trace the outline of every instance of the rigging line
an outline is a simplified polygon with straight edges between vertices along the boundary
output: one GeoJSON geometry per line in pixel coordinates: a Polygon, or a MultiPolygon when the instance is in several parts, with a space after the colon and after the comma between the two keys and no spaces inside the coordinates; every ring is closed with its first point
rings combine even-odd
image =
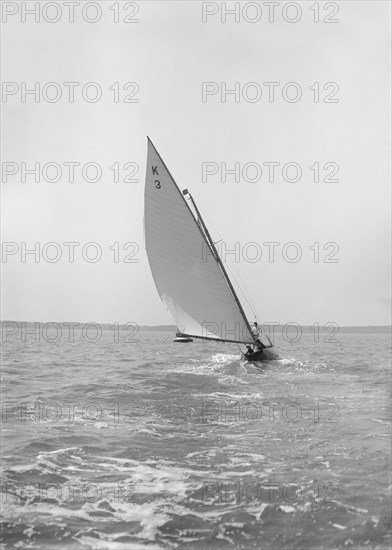
{"type": "MultiPolygon", "coordinates": [[[[209,232],[206,225],[196,204],[191,195],[190,194],[190,198],[200,221],[200,226],[204,232],[206,241],[209,245],[214,255],[223,276],[225,280],[241,314],[248,330],[250,334],[252,334],[252,330],[244,310],[235,290],[225,268],[209,232]]],[[[252,335],[252,336],[254,340],[254,336],[252,335]]]]}
{"type": "MultiPolygon", "coordinates": [[[[253,302],[247,290],[244,282],[239,272],[232,263],[230,267],[225,261],[226,268],[230,273],[240,290],[243,297],[249,306],[255,318],[257,319],[257,313],[253,302]],[[240,279],[241,283],[238,281],[237,277],[240,279]],[[236,271],[233,274],[233,268],[236,271]]],[[[209,219],[208,221],[209,225],[213,225],[212,226],[220,238],[221,236],[209,219]]],[[[223,240],[221,237],[218,241],[214,242],[215,244],[223,240]]]]}
{"type": "MultiPolygon", "coordinates": [[[[239,283],[231,269],[226,265],[226,267],[230,274],[233,278],[240,290],[243,296],[243,297],[249,306],[255,318],[257,318],[257,313],[254,306],[253,302],[251,300],[250,296],[246,290],[246,288],[239,283]],[[247,296],[249,296],[249,300],[248,298],[247,296]]],[[[237,274],[238,276],[238,271],[237,274]]]]}
{"type": "MultiPolygon", "coordinates": [[[[253,302],[246,288],[246,286],[237,268],[233,265],[229,266],[225,261],[226,269],[228,270],[240,289],[243,296],[250,308],[255,318],[257,319],[257,313],[253,302]],[[237,281],[236,275],[241,281],[242,285],[237,281]],[[232,267],[235,271],[235,275],[233,272],[232,267]]],[[[223,238],[215,226],[201,210],[199,209],[204,217],[207,221],[209,226],[213,228],[214,232],[219,238],[216,242],[214,239],[214,244],[216,244],[223,240],[223,238]]]]}

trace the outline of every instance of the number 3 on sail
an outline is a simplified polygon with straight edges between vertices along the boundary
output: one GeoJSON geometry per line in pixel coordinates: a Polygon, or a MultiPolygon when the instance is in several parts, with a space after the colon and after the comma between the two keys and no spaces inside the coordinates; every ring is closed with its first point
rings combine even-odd
{"type": "Polygon", "coordinates": [[[152,142],[148,138],[148,159],[147,166],[152,168],[146,172],[144,221],[146,248],[150,266],[156,287],[162,301],[174,320],[182,336],[186,337],[248,344],[248,350],[244,357],[250,361],[258,361],[276,358],[276,354],[271,349],[273,344],[265,345],[259,340],[260,336],[253,331],[208,230],[194,201],[187,189],[181,192],[152,142]],[[155,189],[164,188],[165,191],[157,201],[155,189]]]}

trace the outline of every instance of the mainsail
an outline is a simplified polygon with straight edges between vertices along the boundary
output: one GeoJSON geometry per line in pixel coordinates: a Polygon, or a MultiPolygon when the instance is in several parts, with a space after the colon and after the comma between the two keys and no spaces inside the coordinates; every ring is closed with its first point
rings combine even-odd
{"type": "Polygon", "coordinates": [[[254,339],[246,317],[216,250],[202,221],[197,220],[166,166],[151,141],[148,138],[148,149],[145,194],[145,207],[144,216],[146,249],[155,284],[162,301],[172,316],[178,328],[182,333],[196,337],[242,343],[253,343],[254,339]]]}

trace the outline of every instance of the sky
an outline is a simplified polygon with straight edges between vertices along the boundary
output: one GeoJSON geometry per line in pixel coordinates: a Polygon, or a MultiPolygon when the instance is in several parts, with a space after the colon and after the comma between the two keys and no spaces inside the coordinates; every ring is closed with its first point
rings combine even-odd
{"type": "MultiPolygon", "coordinates": [[[[390,325],[390,6],[389,2],[298,2],[294,8],[281,1],[270,22],[267,2],[256,2],[244,13],[242,2],[236,15],[222,13],[235,7],[235,3],[180,1],[96,2],[86,10],[82,3],[75,5],[73,23],[64,3],[39,2],[39,14],[24,14],[21,2],[3,2],[2,73],[2,319],[33,321],[69,321],[107,323],[169,324],[173,322],[156,293],[144,247],[143,202],[147,141],[149,135],[181,189],[189,188],[214,238],[228,250],[237,247],[237,257],[221,252],[228,267],[245,289],[260,322],[354,325],[390,325]],[[272,182],[268,178],[270,162],[278,162],[272,182]],[[22,172],[38,164],[37,177],[22,172]],[[69,101],[70,82],[74,82],[74,102],[69,101]],[[78,163],[72,182],[69,163],[78,163]],[[38,244],[37,255],[23,254],[38,244]],[[70,244],[74,242],[74,262],[70,261],[70,244]],[[237,165],[238,175],[223,172],[237,165]],[[23,93],[37,85],[37,95],[23,93]],[[270,255],[272,242],[276,243],[272,262],[270,255]],[[268,93],[275,82],[273,99],[268,93]],[[314,182],[318,166],[320,181],[314,182]]],[[[254,315],[235,282],[241,300],[252,321],[254,315]]],[[[23,3],[31,10],[35,2],[23,3]]]]}

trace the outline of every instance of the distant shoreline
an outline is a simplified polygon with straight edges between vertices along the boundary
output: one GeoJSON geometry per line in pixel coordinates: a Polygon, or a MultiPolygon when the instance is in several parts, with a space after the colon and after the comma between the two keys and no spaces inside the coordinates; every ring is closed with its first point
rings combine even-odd
{"type": "MultiPolygon", "coordinates": [[[[36,324],[41,325],[49,325],[52,323],[61,326],[68,326],[73,325],[77,329],[83,327],[83,325],[92,324],[98,325],[103,329],[109,329],[117,322],[109,323],[96,323],[92,321],[88,322],[52,321],[24,321],[4,320],[0,322],[1,326],[6,323],[20,325],[24,322],[26,327],[34,327],[36,324]]],[[[391,333],[392,329],[392,325],[376,325],[362,326],[339,326],[339,333],[391,333]]],[[[138,331],[147,332],[178,332],[178,328],[174,325],[138,325],[138,331]]],[[[315,332],[311,325],[305,325],[301,324],[300,327],[303,332],[315,332]]],[[[127,323],[120,323],[121,327],[127,323]]],[[[321,329],[324,324],[320,324],[321,329]]],[[[133,323],[135,327],[138,324],[133,323]]],[[[284,324],[279,325],[284,327],[284,324]]]]}

